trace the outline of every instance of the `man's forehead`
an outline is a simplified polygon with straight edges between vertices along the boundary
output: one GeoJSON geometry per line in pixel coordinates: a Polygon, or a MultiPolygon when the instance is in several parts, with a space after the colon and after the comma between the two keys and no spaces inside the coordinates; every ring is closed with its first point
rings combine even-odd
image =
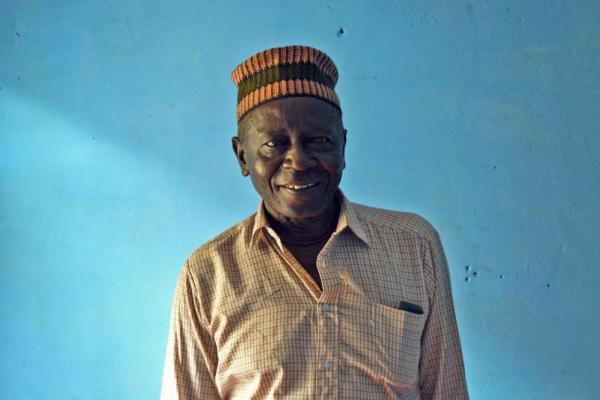
{"type": "Polygon", "coordinates": [[[334,126],[339,124],[339,114],[332,106],[322,100],[310,97],[288,97],[265,103],[253,109],[247,117],[246,126],[258,132],[269,132],[286,129],[290,127],[309,129],[329,130],[334,126]]]}

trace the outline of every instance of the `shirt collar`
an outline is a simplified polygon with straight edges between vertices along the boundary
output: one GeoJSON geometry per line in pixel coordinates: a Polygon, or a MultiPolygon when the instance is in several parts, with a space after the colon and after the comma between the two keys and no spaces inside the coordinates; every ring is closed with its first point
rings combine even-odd
{"type": "MultiPolygon", "coordinates": [[[[340,206],[340,213],[337,226],[333,234],[337,235],[347,228],[355,234],[360,239],[367,244],[369,244],[368,237],[361,223],[357,218],[352,204],[347,199],[340,189],[334,195],[340,206]]],[[[252,232],[250,246],[253,246],[260,232],[267,234],[272,237],[280,248],[284,248],[283,247],[280,237],[270,225],[267,218],[263,200],[261,200],[258,207],[255,217],[252,232]]]]}

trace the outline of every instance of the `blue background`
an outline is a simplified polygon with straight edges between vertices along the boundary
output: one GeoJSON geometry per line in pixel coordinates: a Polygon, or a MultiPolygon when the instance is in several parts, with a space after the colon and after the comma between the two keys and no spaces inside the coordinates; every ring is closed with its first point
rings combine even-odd
{"type": "Polygon", "coordinates": [[[600,3],[596,1],[238,1],[80,1],[4,0],[0,2],[0,322],[0,398],[5,399],[145,399],[158,398],[173,288],[182,263],[195,247],[255,211],[258,199],[249,181],[242,179],[229,144],[235,129],[235,90],[228,74],[241,60],[266,47],[305,43],[330,53],[340,70],[338,90],[349,135],[343,190],[351,200],[379,207],[419,212],[440,231],[448,257],[469,386],[472,399],[596,399],[600,390],[600,290],[600,181],[599,98],[600,3]]]}

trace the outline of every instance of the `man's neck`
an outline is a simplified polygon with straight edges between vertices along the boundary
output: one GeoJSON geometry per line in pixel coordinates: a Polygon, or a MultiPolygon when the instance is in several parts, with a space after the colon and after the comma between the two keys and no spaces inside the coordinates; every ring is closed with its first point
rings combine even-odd
{"type": "Polygon", "coordinates": [[[274,215],[267,211],[266,215],[271,226],[281,238],[284,244],[306,246],[320,242],[325,243],[335,230],[339,219],[340,207],[337,200],[333,198],[331,204],[322,215],[313,218],[297,219],[291,219],[280,216],[274,215]]]}

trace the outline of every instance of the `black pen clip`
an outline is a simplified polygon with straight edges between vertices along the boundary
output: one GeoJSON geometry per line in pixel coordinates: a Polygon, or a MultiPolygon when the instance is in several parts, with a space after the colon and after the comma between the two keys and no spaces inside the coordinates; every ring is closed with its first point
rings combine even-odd
{"type": "Polygon", "coordinates": [[[419,315],[424,313],[423,309],[418,305],[411,303],[403,301],[401,301],[398,307],[401,310],[409,312],[416,314],[420,314],[419,315]]]}

